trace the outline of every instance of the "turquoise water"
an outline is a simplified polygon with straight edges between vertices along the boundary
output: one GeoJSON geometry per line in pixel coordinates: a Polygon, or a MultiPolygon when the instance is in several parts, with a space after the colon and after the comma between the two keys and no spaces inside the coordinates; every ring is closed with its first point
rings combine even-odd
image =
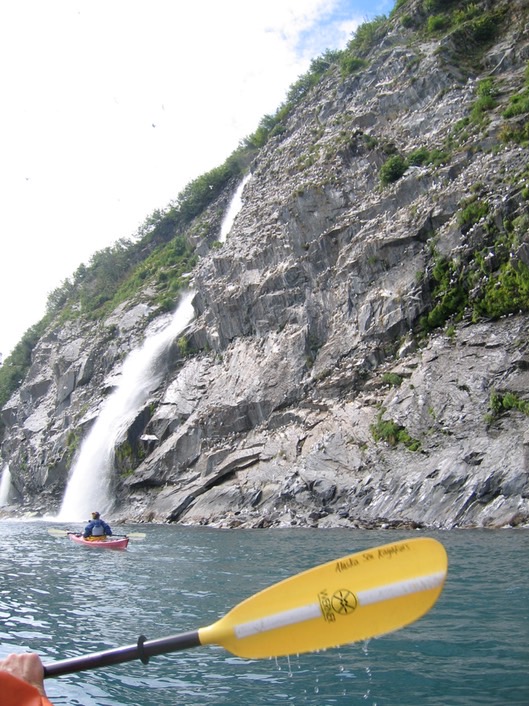
{"type": "MultiPolygon", "coordinates": [[[[521,530],[477,531],[424,532],[444,543],[450,562],[448,580],[439,601],[429,614],[408,628],[363,644],[355,644],[324,652],[274,660],[250,660],[234,657],[219,647],[209,646],[153,658],[147,666],[137,662],[46,680],[47,691],[56,706],[258,706],[262,704],[401,706],[529,706],[529,532],[521,530]]],[[[409,531],[293,530],[230,531],[166,526],[127,527],[122,530],[146,532],[146,540],[131,542],[126,553],[89,549],[49,535],[45,523],[1,522],[0,531],[0,657],[14,651],[32,650],[41,653],[44,663],[136,642],[141,633],[153,639],[209,625],[249,595],[297,572],[353,552],[410,536],[409,531]]]]}

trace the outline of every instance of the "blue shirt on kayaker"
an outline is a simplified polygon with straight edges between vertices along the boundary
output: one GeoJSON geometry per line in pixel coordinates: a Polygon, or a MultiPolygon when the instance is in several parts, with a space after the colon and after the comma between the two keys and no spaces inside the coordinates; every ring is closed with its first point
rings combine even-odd
{"type": "Polygon", "coordinates": [[[92,512],[92,519],[89,523],[85,528],[83,533],[83,537],[87,538],[92,536],[94,537],[112,536],[112,531],[109,525],[100,518],[100,512],[92,512]]]}

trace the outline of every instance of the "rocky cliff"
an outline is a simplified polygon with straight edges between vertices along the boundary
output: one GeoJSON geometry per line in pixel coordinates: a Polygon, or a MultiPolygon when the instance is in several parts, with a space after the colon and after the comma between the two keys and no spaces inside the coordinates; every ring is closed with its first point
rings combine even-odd
{"type": "MultiPolygon", "coordinates": [[[[529,234],[529,157],[527,149],[529,6],[526,0],[440,2],[403,0],[386,21],[370,24],[377,37],[349,71],[334,63],[287,116],[253,161],[241,208],[226,240],[219,248],[207,246],[218,236],[219,218],[237,184],[233,182],[198,220],[209,229],[191,227],[187,233],[201,257],[191,276],[195,318],[157,366],[164,373],[133,420],[117,439],[111,480],[115,519],[257,527],[292,525],[364,527],[398,525],[448,527],[523,525],[529,521],[529,234]]],[[[50,326],[34,348],[28,376],[3,409],[2,461],[9,464],[12,482],[8,514],[56,511],[79,449],[121,373],[124,357],[166,322],[168,315],[158,315],[146,288],[141,297],[125,303],[97,325],[81,318],[50,326]]]]}

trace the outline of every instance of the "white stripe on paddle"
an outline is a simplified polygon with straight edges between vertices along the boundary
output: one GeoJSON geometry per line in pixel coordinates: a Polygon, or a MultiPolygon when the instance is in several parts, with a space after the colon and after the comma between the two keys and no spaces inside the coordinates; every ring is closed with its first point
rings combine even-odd
{"type": "MultiPolygon", "coordinates": [[[[241,639],[280,628],[285,627],[321,617],[322,613],[319,602],[274,614],[252,621],[235,626],[234,630],[236,638],[241,639]]],[[[361,607],[419,592],[437,588],[442,585],[445,578],[445,571],[390,584],[359,592],[355,594],[361,607]]]]}

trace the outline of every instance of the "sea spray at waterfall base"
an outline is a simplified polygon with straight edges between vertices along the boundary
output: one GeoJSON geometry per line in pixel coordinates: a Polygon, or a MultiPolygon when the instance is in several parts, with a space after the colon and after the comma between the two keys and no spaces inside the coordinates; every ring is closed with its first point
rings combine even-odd
{"type": "Polygon", "coordinates": [[[58,517],[62,521],[82,521],[87,519],[92,511],[110,512],[113,504],[112,485],[114,451],[116,443],[121,439],[152,391],[160,384],[166,369],[168,350],[175,339],[186,327],[195,315],[192,303],[195,293],[191,291],[184,295],[168,326],[146,339],[142,347],[131,352],[125,360],[118,386],[104,403],[95,423],[82,445],[66,490],[58,517]]]}

